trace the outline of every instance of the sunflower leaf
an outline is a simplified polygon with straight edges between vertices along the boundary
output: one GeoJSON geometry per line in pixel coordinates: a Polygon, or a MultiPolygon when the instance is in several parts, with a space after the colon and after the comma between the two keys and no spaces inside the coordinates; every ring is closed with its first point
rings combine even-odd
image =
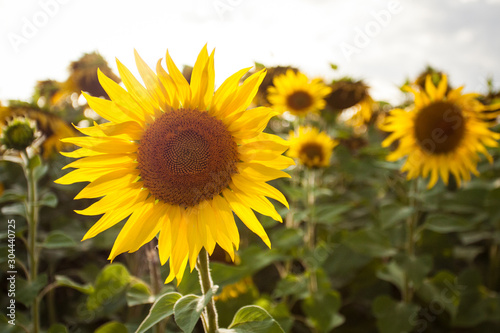
{"type": "Polygon", "coordinates": [[[128,333],[128,329],[127,328],[124,324],[114,321],[105,324],[96,329],[95,333],[128,333]]]}
{"type": "Polygon", "coordinates": [[[235,315],[232,322],[229,327],[229,330],[218,330],[221,332],[230,333],[250,333],[254,332],[273,333],[283,333],[284,331],[275,319],[264,309],[258,306],[251,305],[240,308],[235,315]]]}
{"type": "Polygon", "coordinates": [[[46,192],[39,201],[39,206],[47,206],[53,208],[55,208],[56,207],[58,203],[58,199],[56,195],[55,194],[51,192],[46,192]]]}
{"type": "Polygon", "coordinates": [[[52,249],[64,248],[73,247],[77,244],[71,237],[61,231],[55,231],[51,232],[47,237],[41,246],[45,248],[52,249]]]}
{"type": "Polygon", "coordinates": [[[341,305],[341,301],[340,294],[335,291],[330,291],[326,293],[315,293],[304,299],[302,306],[303,311],[305,312],[309,320],[312,322],[313,326],[317,328],[319,332],[328,332],[335,327],[340,326],[345,321],[344,317],[337,313],[341,305]]]}
{"type": "Polygon", "coordinates": [[[398,302],[386,295],[382,295],[377,297],[374,301],[372,307],[373,312],[377,320],[377,327],[380,333],[395,333],[408,332],[412,330],[412,318],[415,318],[419,310],[419,306],[411,303],[407,304],[402,302],[398,302]]]}
{"type": "Polygon", "coordinates": [[[135,333],[141,333],[145,332],[152,327],[157,323],[173,314],[174,310],[174,306],[177,302],[182,296],[181,294],[175,292],[171,292],[163,295],[157,299],[151,307],[149,313],[143,321],[138,328],[135,333]]]}
{"type": "Polygon", "coordinates": [[[24,204],[22,203],[16,203],[2,207],[1,212],[6,216],[12,215],[16,215],[26,217],[26,209],[24,204]]]}
{"type": "Polygon", "coordinates": [[[175,304],[173,309],[174,311],[175,320],[178,326],[186,333],[192,332],[195,326],[199,319],[202,312],[206,306],[210,301],[217,290],[219,286],[213,286],[204,296],[188,295],[184,296],[178,300],[175,304]]]}
{"type": "Polygon", "coordinates": [[[87,284],[83,285],[76,282],[65,276],[60,275],[56,275],[55,278],[57,285],[62,287],[62,286],[71,288],[77,290],[82,293],[87,294],[88,294],[92,293],[94,289],[92,285],[91,284],[87,284]]]}
{"type": "Polygon", "coordinates": [[[61,324],[53,324],[49,329],[47,332],[48,333],[68,333],[68,331],[67,327],[61,324]]]}

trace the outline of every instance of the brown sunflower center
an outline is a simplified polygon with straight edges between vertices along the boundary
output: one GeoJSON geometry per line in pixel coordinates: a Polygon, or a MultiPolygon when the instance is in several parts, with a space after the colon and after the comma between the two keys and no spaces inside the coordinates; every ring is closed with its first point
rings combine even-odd
{"type": "Polygon", "coordinates": [[[290,108],[294,110],[301,111],[306,109],[310,107],[313,103],[313,99],[311,95],[307,92],[305,91],[295,91],[287,97],[287,104],[290,108]]]}
{"type": "Polygon", "coordinates": [[[305,143],[301,148],[299,152],[299,156],[305,156],[309,162],[314,162],[315,160],[319,162],[323,161],[324,157],[324,155],[323,150],[321,145],[317,143],[305,143]]]}
{"type": "Polygon", "coordinates": [[[181,109],[166,113],[155,120],[145,132],[141,139],[138,151],[138,162],[141,178],[145,186],[155,198],[170,204],[186,207],[194,206],[203,201],[211,199],[222,191],[229,183],[233,174],[237,172],[238,153],[237,146],[223,122],[199,110],[181,109]]]}
{"type": "Polygon", "coordinates": [[[338,110],[343,110],[351,107],[361,102],[368,95],[367,90],[368,89],[366,85],[360,81],[356,82],[342,81],[337,81],[332,86],[332,92],[327,98],[327,102],[333,109],[338,110]]]}
{"type": "Polygon", "coordinates": [[[465,120],[460,108],[454,104],[447,102],[435,102],[421,109],[417,115],[415,121],[415,133],[417,141],[421,148],[431,154],[443,154],[451,152],[457,148],[465,134],[465,120]]]}

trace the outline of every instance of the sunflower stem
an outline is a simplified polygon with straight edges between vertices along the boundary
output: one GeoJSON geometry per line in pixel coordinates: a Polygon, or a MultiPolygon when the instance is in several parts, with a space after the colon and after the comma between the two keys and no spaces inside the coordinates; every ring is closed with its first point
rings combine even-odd
{"type": "MultiPolygon", "coordinates": [[[[307,168],[307,204],[309,215],[309,220],[307,226],[306,240],[308,249],[314,254],[316,243],[316,215],[315,206],[316,198],[315,194],[316,170],[307,168]]],[[[310,267],[310,279],[309,290],[312,294],[317,292],[317,284],[316,267],[310,267]]]]}
{"type": "MultiPolygon", "coordinates": [[[[406,253],[409,258],[413,257],[415,253],[415,232],[418,213],[416,206],[416,199],[418,188],[418,179],[410,181],[409,196],[409,206],[415,211],[408,218],[406,222],[406,231],[407,235],[405,247],[406,253]]],[[[404,277],[404,284],[403,299],[405,303],[411,303],[413,296],[414,291],[410,280],[407,272],[405,272],[404,277]]]]}
{"type": "MultiPolygon", "coordinates": [[[[200,284],[203,295],[206,295],[209,290],[213,287],[213,282],[210,274],[209,265],[209,257],[207,251],[203,247],[199,253],[198,260],[196,266],[198,271],[200,280],[200,284]]],[[[218,317],[214,299],[212,297],[205,310],[207,319],[206,323],[204,322],[205,333],[215,333],[218,329],[218,317]]]]}
{"type": "MultiPolygon", "coordinates": [[[[37,229],[39,214],[37,184],[34,172],[34,167],[30,165],[28,155],[26,154],[23,165],[23,169],[27,182],[28,189],[27,204],[26,206],[27,210],[27,221],[29,229],[28,238],[28,260],[29,278],[30,284],[37,280],[38,260],[38,256],[36,247],[37,229]]],[[[39,317],[39,298],[35,296],[31,309],[31,313],[33,324],[33,333],[38,333],[40,328],[39,317]]]]}

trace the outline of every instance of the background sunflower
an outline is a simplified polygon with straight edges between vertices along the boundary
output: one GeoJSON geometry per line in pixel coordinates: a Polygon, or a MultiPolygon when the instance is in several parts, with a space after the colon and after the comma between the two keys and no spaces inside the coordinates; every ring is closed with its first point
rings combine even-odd
{"type": "Polygon", "coordinates": [[[430,175],[429,188],[435,185],[439,177],[447,184],[451,173],[460,187],[462,180],[470,180],[470,173],[479,174],[476,168],[479,158],[478,153],[483,153],[491,162],[491,157],[485,147],[496,147],[500,135],[490,130],[488,124],[480,118],[484,108],[475,98],[477,94],[461,94],[462,87],[452,90],[447,94],[447,77],[443,75],[438,85],[434,86],[431,75],[427,77],[424,91],[406,88],[415,95],[415,107],[410,110],[394,109],[381,126],[383,130],[391,133],[389,137],[384,140],[383,146],[387,147],[398,139],[398,145],[396,150],[388,155],[387,160],[394,161],[406,156],[408,158],[400,170],[408,172],[407,178],[411,179],[420,176],[426,177],[430,175]]]}
{"type": "Polygon", "coordinates": [[[326,104],[324,99],[332,90],[322,82],[321,79],[314,79],[310,81],[306,75],[299,72],[295,73],[292,69],[288,69],[285,74],[274,77],[273,82],[273,86],[268,87],[268,94],[267,98],[274,109],[281,113],[288,111],[295,115],[304,117],[311,112],[316,112],[324,108],[326,104]]]}

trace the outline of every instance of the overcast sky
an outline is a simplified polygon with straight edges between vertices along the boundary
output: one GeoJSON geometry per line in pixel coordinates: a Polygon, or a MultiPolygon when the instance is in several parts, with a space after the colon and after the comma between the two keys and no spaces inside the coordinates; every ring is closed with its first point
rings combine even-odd
{"type": "Polygon", "coordinates": [[[366,80],[375,98],[396,102],[400,96],[397,87],[408,77],[413,77],[428,64],[448,72],[453,85],[466,85],[466,91],[486,92],[485,79],[493,75],[497,88],[500,81],[500,43],[497,38],[500,27],[500,0],[281,0],[148,0],[138,1],[116,0],[0,0],[0,100],[16,99],[29,100],[36,80],[52,79],[63,80],[67,77],[67,68],[70,62],[79,58],[84,52],[99,51],[116,71],[115,56],[136,74],[133,52],[134,47],[152,68],[158,59],[164,57],[167,47],[177,65],[193,64],[200,49],[207,43],[209,48],[216,48],[216,80],[219,84],[230,74],[257,61],[269,65],[295,65],[312,77],[319,76],[329,79],[346,75],[366,80]],[[329,63],[339,65],[339,71],[331,70],[329,63]]]}

